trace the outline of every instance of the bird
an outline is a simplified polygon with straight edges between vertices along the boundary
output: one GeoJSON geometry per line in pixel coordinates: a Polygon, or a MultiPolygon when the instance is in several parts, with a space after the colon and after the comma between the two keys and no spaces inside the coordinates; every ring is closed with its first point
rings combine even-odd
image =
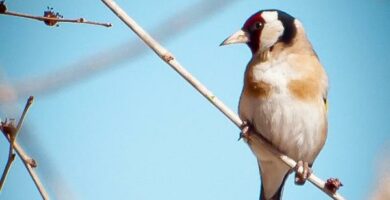
{"type": "Polygon", "coordinates": [[[293,171],[263,144],[270,143],[281,153],[297,161],[295,176],[295,184],[303,185],[312,172],[311,168],[314,161],[323,147],[327,138],[328,120],[327,108],[328,78],[324,68],[321,63],[306,34],[303,25],[298,19],[283,11],[275,9],[260,10],[248,18],[241,29],[223,41],[220,46],[239,43],[247,44],[252,53],[252,57],[246,67],[242,92],[239,101],[239,115],[243,122],[241,135],[246,141],[257,159],[261,178],[260,200],[281,200],[283,187],[287,178],[293,171]]]}

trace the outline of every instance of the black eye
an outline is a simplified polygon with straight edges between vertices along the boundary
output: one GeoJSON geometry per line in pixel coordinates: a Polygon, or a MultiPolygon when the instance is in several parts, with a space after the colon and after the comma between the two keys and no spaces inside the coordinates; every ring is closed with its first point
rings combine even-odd
{"type": "Polygon", "coordinates": [[[255,24],[256,29],[260,29],[262,27],[262,23],[259,22],[255,24]]]}
{"type": "Polygon", "coordinates": [[[254,31],[262,29],[263,25],[261,22],[255,22],[252,26],[251,30],[254,31]]]}

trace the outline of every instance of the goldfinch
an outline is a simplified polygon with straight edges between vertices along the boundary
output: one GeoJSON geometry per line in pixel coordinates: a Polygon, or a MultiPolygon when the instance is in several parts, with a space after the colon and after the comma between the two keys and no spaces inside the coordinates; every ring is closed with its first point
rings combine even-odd
{"type": "Polygon", "coordinates": [[[252,57],[247,66],[244,77],[244,84],[239,104],[239,115],[246,125],[243,135],[252,151],[257,158],[262,181],[260,197],[261,200],[281,200],[283,186],[291,170],[273,154],[269,152],[259,140],[251,140],[250,134],[259,134],[265,142],[269,142],[282,153],[298,161],[295,179],[295,184],[303,184],[311,172],[311,167],[315,159],[324,145],[327,135],[327,97],[328,79],[326,73],[305,33],[301,22],[285,12],[278,10],[262,10],[251,16],[244,24],[241,30],[224,40],[221,45],[225,45],[237,43],[247,43],[252,53],[252,57]]]}

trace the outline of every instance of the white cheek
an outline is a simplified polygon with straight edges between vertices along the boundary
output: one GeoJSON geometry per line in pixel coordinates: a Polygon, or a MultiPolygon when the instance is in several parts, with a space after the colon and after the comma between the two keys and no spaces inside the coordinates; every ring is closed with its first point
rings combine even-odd
{"type": "Polygon", "coordinates": [[[283,24],[278,20],[268,23],[266,23],[262,31],[260,38],[260,50],[263,51],[264,51],[273,46],[278,40],[283,33],[284,29],[283,24]]]}

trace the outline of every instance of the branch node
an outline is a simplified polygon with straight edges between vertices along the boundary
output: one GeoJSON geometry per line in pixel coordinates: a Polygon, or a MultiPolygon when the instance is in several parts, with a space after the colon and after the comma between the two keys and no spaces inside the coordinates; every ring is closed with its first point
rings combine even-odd
{"type": "Polygon", "coordinates": [[[30,167],[35,168],[37,167],[37,163],[34,159],[30,158],[27,160],[26,161],[27,163],[30,167]]]}
{"type": "Polygon", "coordinates": [[[339,188],[343,186],[343,185],[339,179],[335,178],[330,178],[326,181],[325,186],[326,188],[334,194],[335,193],[336,193],[339,188]]]}
{"type": "Polygon", "coordinates": [[[43,17],[47,18],[43,20],[45,24],[49,26],[53,26],[57,24],[58,20],[59,19],[64,17],[58,13],[59,12],[55,13],[54,14],[53,8],[49,7],[46,8],[49,10],[44,11],[44,13],[43,17]]]}
{"type": "Polygon", "coordinates": [[[169,62],[175,59],[174,58],[170,53],[169,53],[167,53],[163,55],[162,58],[165,62],[169,62]]]}
{"type": "Polygon", "coordinates": [[[208,97],[210,101],[215,101],[213,100],[217,97],[213,95],[210,96],[208,96],[208,97]]]}
{"type": "Polygon", "coordinates": [[[0,125],[0,129],[6,137],[10,139],[12,141],[14,140],[17,132],[17,129],[15,125],[15,120],[13,119],[9,119],[9,121],[6,117],[5,121],[1,121],[0,125]]]}
{"type": "Polygon", "coordinates": [[[13,152],[10,158],[11,162],[13,162],[15,160],[16,154],[14,153],[13,152]]]}

